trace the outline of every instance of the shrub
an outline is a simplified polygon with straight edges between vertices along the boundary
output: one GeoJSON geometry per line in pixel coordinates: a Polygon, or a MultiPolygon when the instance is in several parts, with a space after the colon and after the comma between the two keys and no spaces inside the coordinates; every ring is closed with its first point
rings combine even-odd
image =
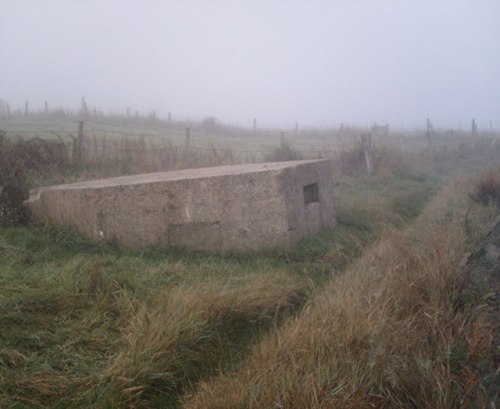
{"type": "Polygon", "coordinates": [[[25,141],[21,141],[13,145],[14,153],[23,163],[25,168],[33,171],[42,172],[48,172],[54,169],[61,169],[69,164],[69,158],[66,146],[63,142],[46,140],[36,137],[25,141]]]}
{"type": "Polygon", "coordinates": [[[23,202],[28,196],[28,190],[26,180],[25,167],[23,161],[15,151],[15,145],[7,140],[4,133],[0,130],[0,225],[8,226],[13,225],[20,224],[26,221],[27,217],[26,213],[23,207],[23,202]]]}
{"type": "Polygon", "coordinates": [[[485,173],[480,176],[475,184],[473,191],[470,196],[475,202],[486,205],[489,204],[495,204],[500,207],[500,169],[496,168],[489,171],[485,173]]]}
{"type": "Polygon", "coordinates": [[[274,162],[296,160],[305,159],[305,155],[295,149],[287,142],[283,142],[280,146],[272,150],[269,154],[265,155],[264,160],[266,162],[274,162]]]}
{"type": "Polygon", "coordinates": [[[367,173],[364,151],[362,144],[361,143],[348,150],[341,152],[338,158],[337,163],[341,173],[352,176],[355,176],[367,173]]]}
{"type": "Polygon", "coordinates": [[[46,174],[56,169],[63,169],[69,162],[68,152],[64,143],[57,141],[49,141],[36,137],[26,141],[21,140],[14,142],[8,139],[3,131],[0,131],[0,224],[9,226],[26,223],[27,215],[23,206],[23,201],[28,198],[29,192],[27,179],[30,173],[46,174]]]}

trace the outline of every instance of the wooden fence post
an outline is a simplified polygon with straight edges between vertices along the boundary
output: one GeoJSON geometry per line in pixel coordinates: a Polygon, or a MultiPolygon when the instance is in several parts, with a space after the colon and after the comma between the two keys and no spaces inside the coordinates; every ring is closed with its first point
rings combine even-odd
{"type": "Polygon", "coordinates": [[[28,101],[25,101],[25,116],[29,115],[28,114],[28,101]]]}
{"type": "Polygon", "coordinates": [[[78,125],[78,131],[76,140],[74,140],[73,155],[73,159],[75,164],[77,165],[81,165],[83,161],[83,147],[84,137],[83,132],[84,122],[79,120],[78,125]]]}
{"type": "Polygon", "coordinates": [[[431,161],[434,163],[434,159],[435,157],[434,152],[435,148],[433,146],[434,138],[433,140],[434,134],[434,129],[431,120],[427,117],[426,136],[427,140],[429,144],[431,161]]]}
{"type": "Polygon", "coordinates": [[[105,162],[109,159],[107,156],[107,139],[106,134],[104,134],[101,141],[101,147],[102,145],[101,154],[101,163],[107,163],[105,162]]]}
{"type": "Polygon", "coordinates": [[[299,127],[298,126],[298,122],[296,122],[295,125],[295,135],[298,136],[299,127]]]}
{"type": "Polygon", "coordinates": [[[49,112],[48,107],[48,103],[46,100],[44,103],[44,107],[45,115],[48,115],[49,112]]]}
{"type": "Polygon", "coordinates": [[[8,102],[6,105],[7,117],[10,117],[10,106],[8,102]]]}
{"type": "MultiPolygon", "coordinates": [[[[98,163],[99,153],[99,143],[97,137],[95,133],[94,132],[92,136],[93,152],[93,156],[94,157],[90,158],[90,162],[94,165],[96,165],[98,163]]],[[[89,147],[89,153],[90,151],[90,145],[89,147]]]]}
{"type": "Polygon", "coordinates": [[[430,146],[432,146],[433,142],[432,135],[432,126],[431,122],[429,118],[427,118],[426,133],[426,137],[430,146]]]}
{"type": "Polygon", "coordinates": [[[253,133],[256,134],[257,128],[257,120],[258,119],[254,118],[253,123],[253,133]]]}
{"type": "Polygon", "coordinates": [[[188,126],[185,131],[185,137],[184,156],[185,163],[189,165],[190,163],[190,151],[191,147],[190,142],[190,129],[188,126]]]}
{"type": "Polygon", "coordinates": [[[85,101],[85,97],[82,96],[81,101],[81,114],[83,118],[87,118],[88,113],[87,106],[87,102],[85,101]]]}
{"type": "Polygon", "coordinates": [[[471,129],[471,133],[474,137],[477,133],[477,127],[475,118],[472,119],[471,129]]]}
{"type": "Polygon", "coordinates": [[[370,177],[373,173],[373,166],[371,156],[371,135],[363,134],[362,133],[361,138],[365,162],[367,171],[367,173],[370,177]]]}
{"type": "Polygon", "coordinates": [[[170,126],[171,124],[171,113],[169,110],[168,115],[168,122],[170,126]]]}
{"type": "Polygon", "coordinates": [[[476,142],[477,144],[477,139],[478,135],[476,122],[475,118],[472,119],[471,130],[471,134],[473,141],[473,145],[475,148],[476,142]]]}

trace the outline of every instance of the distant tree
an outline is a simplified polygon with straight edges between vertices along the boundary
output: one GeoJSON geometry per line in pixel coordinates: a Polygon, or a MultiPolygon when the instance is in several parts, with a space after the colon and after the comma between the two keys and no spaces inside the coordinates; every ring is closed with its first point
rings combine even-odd
{"type": "Polygon", "coordinates": [[[214,130],[218,123],[218,120],[214,117],[210,117],[206,118],[201,122],[202,126],[205,131],[209,131],[214,130]]]}

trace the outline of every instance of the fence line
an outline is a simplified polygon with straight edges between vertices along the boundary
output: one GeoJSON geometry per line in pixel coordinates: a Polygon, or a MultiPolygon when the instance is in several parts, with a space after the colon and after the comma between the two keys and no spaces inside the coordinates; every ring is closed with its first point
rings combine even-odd
{"type": "MultiPolygon", "coordinates": [[[[342,150],[349,150],[360,146],[360,141],[354,141],[351,143],[335,143],[334,146],[327,149],[328,145],[324,145],[308,143],[298,144],[294,142],[290,143],[287,142],[288,147],[293,149],[295,144],[308,147],[309,149],[299,151],[302,153],[306,152],[319,154],[324,153],[336,153],[342,150]]],[[[274,149],[283,148],[282,144],[267,145],[256,149],[247,149],[222,147],[215,144],[207,146],[198,145],[192,143],[193,138],[191,135],[191,142],[188,148],[209,151],[227,151],[245,153],[262,153],[274,149]]],[[[151,148],[139,147],[140,148],[133,147],[121,148],[111,147],[112,150],[127,151],[139,151],[152,152],[160,150],[172,149],[174,147],[182,148],[182,145],[174,145],[166,147],[159,147],[155,146],[153,141],[148,141],[144,140],[145,144],[153,145],[151,148]]],[[[132,136],[134,139],[106,140],[107,143],[112,145],[123,142],[128,143],[141,141],[144,136],[139,136],[132,134],[125,134],[125,136],[132,136]]],[[[85,141],[85,146],[89,147],[97,142],[86,136],[85,141]]],[[[203,137],[196,137],[195,140],[200,141],[204,141],[203,137]]],[[[165,139],[161,142],[173,144],[171,143],[173,142],[165,139]]],[[[92,139],[96,138],[95,133],[92,138],[92,139]]],[[[100,138],[101,141],[106,139],[100,138]]],[[[247,142],[252,142],[251,140],[247,142]]]]}
{"type": "MultiPolygon", "coordinates": [[[[275,150],[284,149],[298,150],[299,155],[336,155],[340,152],[356,149],[363,146],[361,132],[352,130],[339,132],[332,130],[330,136],[327,131],[315,131],[311,133],[309,141],[301,139],[304,135],[288,135],[276,130],[258,130],[253,134],[245,130],[235,136],[219,135],[204,130],[202,125],[191,129],[189,144],[182,144],[184,136],[179,123],[174,126],[150,127],[135,128],[130,130],[114,129],[100,129],[94,125],[103,124],[110,128],[117,128],[127,124],[115,124],[92,119],[85,122],[80,139],[74,136],[78,122],[72,120],[47,123],[41,120],[37,125],[43,125],[43,129],[22,131],[15,128],[36,126],[37,122],[11,123],[14,129],[7,130],[7,136],[35,136],[51,134],[61,141],[67,138],[69,145],[79,139],[80,147],[76,148],[76,155],[80,155],[87,160],[91,156],[96,156],[93,161],[106,160],[108,155],[114,153],[152,155],[175,151],[180,155],[181,150],[204,152],[213,152],[217,154],[240,154],[265,156],[275,150]],[[69,126],[74,126],[73,133],[67,131],[69,126]],[[123,138],[113,138],[113,135],[118,135],[123,138]],[[241,148],[242,143],[250,146],[241,148]],[[236,143],[240,146],[226,146],[236,143]],[[211,139],[217,138],[218,142],[211,139]]],[[[408,136],[398,134],[380,135],[374,134],[372,143],[382,145],[391,144],[404,150],[430,147],[426,145],[426,137],[408,136]]],[[[432,149],[441,148],[450,142],[461,143],[465,141],[472,141],[470,134],[450,131],[440,133],[433,129],[432,149]]],[[[478,137],[476,130],[473,141],[491,139],[491,146],[495,145],[499,135],[490,132],[486,137],[478,137]]]]}
{"type": "MultiPolygon", "coordinates": [[[[118,148],[114,147],[110,149],[129,150],[138,149],[142,151],[155,151],[159,150],[172,149],[172,147],[162,147],[154,146],[154,142],[167,143],[180,147],[181,143],[174,145],[173,141],[161,135],[146,135],[127,132],[117,132],[115,133],[125,137],[124,139],[106,139],[108,132],[96,132],[95,130],[87,131],[83,131],[85,145],[89,146],[94,143],[91,139],[106,140],[106,143],[111,144],[144,140],[146,144],[153,145],[151,149],[143,148],[118,148]],[[150,137],[155,137],[153,142],[150,137]]],[[[198,135],[191,135],[190,149],[229,151],[245,153],[260,153],[279,148],[283,146],[281,141],[275,144],[263,144],[261,139],[249,138],[245,138],[244,142],[250,144],[260,144],[259,148],[252,149],[248,148],[246,149],[220,146],[220,143],[214,142],[209,138],[198,135]],[[193,142],[208,142],[210,146],[205,146],[198,144],[193,144],[193,142]]],[[[288,139],[284,142],[289,148],[301,147],[300,152],[321,154],[322,153],[336,153],[343,150],[351,150],[361,146],[361,141],[360,137],[356,137],[347,142],[339,139],[327,141],[324,143],[302,142],[288,139]]],[[[24,136],[38,136],[43,133],[53,135],[58,139],[62,139],[66,137],[75,138],[73,134],[47,129],[23,132],[23,135],[12,131],[7,131],[7,136],[18,136],[22,138],[24,136]]],[[[391,139],[392,144],[401,147],[400,145],[416,143],[422,144],[422,140],[415,140],[415,138],[407,138],[401,137],[385,138],[383,139],[391,139]]],[[[390,144],[387,140],[385,142],[375,137],[375,144],[380,143],[383,145],[390,144]]],[[[454,142],[462,142],[466,140],[465,138],[455,138],[454,142]]],[[[181,140],[184,136],[179,133],[173,137],[181,140]]],[[[498,138],[493,137],[481,139],[485,141],[490,140],[494,141],[498,138]]],[[[232,141],[230,142],[237,143],[242,141],[232,141]]]]}

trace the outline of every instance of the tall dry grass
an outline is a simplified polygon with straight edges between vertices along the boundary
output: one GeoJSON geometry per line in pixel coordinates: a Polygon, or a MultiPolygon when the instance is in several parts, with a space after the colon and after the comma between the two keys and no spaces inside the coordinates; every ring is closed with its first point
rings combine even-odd
{"type": "MultiPolygon", "coordinates": [[[[426,408],[433,409],[486,407],[487,403],[479,368],[488,353],[492,332],[480,311],[460,310],[457,306],[457,266],[468,247],[468,239],[464,226],[464,215],[471,204],[467,199],[468,183],[461,183],[444,190],[430,204],[412,226],[401,231],[388,229],[381,240],[370,249],[343,274],[330,282],[319,295],[309,301],[298,317],[276,331],[256,347],[245,365],[237,372],[223,374],[211,381],[202,383],[194,396],[185,398],[185,408],[426,408]]],[[[480,228],[492,214],[475,209],[476,229],[480,228]]]]}
{"type": "Polygon", "coordinates": [[[156,140],[151,138],[137,137],[120,137],[108,138],[104,135],[99,137],[95,135],[91,138],[86,138],[82,146],[81,158],[79,166],[85,168],[116,168],[120,174],[129,174],[173,170],[189,168],[229,165],[241,162],[230,150],[208,146],[201,148],[193,146],[182,146],[174,145],[171,141],[164,139],[156,140]]]}
{"type": "Polygon", "coordinates": [[[500,167],[497,167],[485,172],[481,175],[476,183],[472,193],[470,195],[473,200],[484,205],[489,204],[500,206],[500,167]]]}
{"type": "Polygon", "coordinates": [[[116,406],[139,407],[154,396],[175,402],[176,398],[198,380],[222,369],[231,352],[236,354],[236,349],[231,350],[231,344],[241,344],[242,336],[250,339],[255,336],[251,329],[263,328],[294,311],[305,295],[304,288],[282,276],[255,277],[252,282],[240,283],[232,288],[230,284],[223,286],[208,282],[179,287],[167,295],[159,295],[147,303],[142,302],[132,307],[134,311],[123,330],[123,343],[119,353],[112,358],[100,377],[100,381],[109,384],[107,389],[111,396],[109,402],[116,406]]]}
{"type": "Polygon", "coordinates": [[[181,393],[191,389],[198,380],[236,364],[252,341],[299,308],[309,289],[307,280],[287,274],[282,268],[260,268],[222,261],[216,262],[200,258],[199,263],[185,261],[167,262],[135,256],[118,255],[110,249],[91,247],[87,242],[47,243],[39,237],[21,237],[21,243],[27,247],[8,244],[4,233],[0,239],[0,303],[0,407],[138,407],[175,406],[181,393]]]}

